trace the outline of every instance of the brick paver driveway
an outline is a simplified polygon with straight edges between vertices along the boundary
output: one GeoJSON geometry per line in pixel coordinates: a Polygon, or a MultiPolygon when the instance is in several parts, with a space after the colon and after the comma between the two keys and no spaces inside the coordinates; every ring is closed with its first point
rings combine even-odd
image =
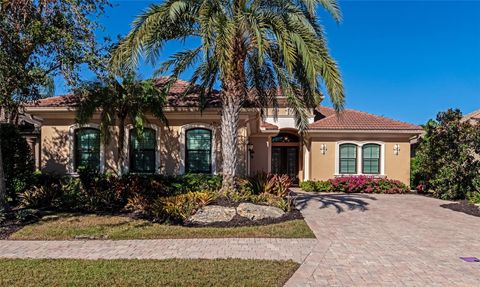
{"type": "Polygon", "coordinates": [[[315,233],[317,239],[232,238],[228,239],[181,239],[98,241],[18,241],[0,240],[0,257],[15,258],[85,258],[89,259],[108,258],[147,258],[152,259],[175,258],[217,258],[290,259],[303,263],[286,285],[293,286],[480,286],[480,263],[465,263],[459,257],[480,257],[480,218],[453,211],[441,206],[449,202],[415,195],[311,194],[299,193],[298,204],[307,222],[315,233]]]}
{"type": "Polygon", "coordinates": [[[338,194],[301,194],[298,203],[308,223],[318,238],[318,243],[286,286],[480,286],[480,263],[465,263],[459,257],[474,256],[480,258],[480,218],[440,207],[448,202],[416,195],[368,195],[356,194],[352,195],[338,194]]]}

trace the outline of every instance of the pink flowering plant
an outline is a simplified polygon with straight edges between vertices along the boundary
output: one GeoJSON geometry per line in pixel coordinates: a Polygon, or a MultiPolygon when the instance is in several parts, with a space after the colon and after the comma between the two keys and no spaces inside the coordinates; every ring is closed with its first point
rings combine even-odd
{"type": "Polygon", "coordinates": [[[384,178],[378,178],[371,176],[348,176],[344,177],[340,177],[328,180],[332,186],[332,192],[359,193],[385,193],[389,194],[400,193],[405,193],[409,191],[408,186],[397,180],[393,180],[384,178]]]}
{"type": "Polygon", "coordinates": [[[360,175],[361,176],[347,176],[339,177],[325,181],[305,181],[300,184],[300,187],[307,192],[333,192],[356,193],[384,193],[388,194],[401,193],[405,193],[409,191],[409,187],[401,182],[397,180],[360,175]]]}

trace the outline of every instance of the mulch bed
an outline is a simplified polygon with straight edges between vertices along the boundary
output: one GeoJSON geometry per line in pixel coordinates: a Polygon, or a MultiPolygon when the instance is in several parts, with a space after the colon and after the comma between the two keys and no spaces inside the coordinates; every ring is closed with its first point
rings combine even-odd
{"type": "Polygon", "coordinates": [[[22,228],[27,224],[23,223],[20,223],[15,220],[8,220],[0,224],[0,240],[7,239],[8,239],[9,236],[22,228]]]}
{"type": "Polygon", "coordinates": [[[480,208],[477,206],[468,202],[467,200],[462,200],[454,203],[444,204],[440,205],[442,206],[440,207],[447,208],[454,211],[461,212],[474,216],[480,217],[480,208]]]}

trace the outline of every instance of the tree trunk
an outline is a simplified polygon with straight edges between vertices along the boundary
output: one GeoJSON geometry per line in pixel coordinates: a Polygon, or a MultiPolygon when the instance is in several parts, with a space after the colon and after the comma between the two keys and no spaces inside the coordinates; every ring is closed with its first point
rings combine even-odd
{"type": "Polygon", "coordinates": [[[5,177],[3,165],[3,159],[1,143],[1,138],[0,140],[0,208],[5,208],[6,206],[6,192],[5,177]]]}
{"type": "Polygon", "coordinates": [[[238,136],[239,118],[243,95],[243,87],[240,86],[233,82],[224,83],[224,94],[222,98],[223,107],[222,111],[221,128],[222,150],[222,169],[223,175],[222,190],[225,194],[230,191],[236,191],[237,163],[238,165],[238,136]]]}
{"type": "Polygon", "coordinates": [[[119,123],[118,145],[118,157],[117,168],[120,175],[123,175],[124,173],[125,154],[124,150],[125,132],[125,118],[120,118],[119,123]]]}

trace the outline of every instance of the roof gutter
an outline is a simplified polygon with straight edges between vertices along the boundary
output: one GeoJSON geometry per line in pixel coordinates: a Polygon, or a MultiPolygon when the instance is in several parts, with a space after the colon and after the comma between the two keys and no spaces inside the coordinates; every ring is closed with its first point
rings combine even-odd
{"type": "Polygon", "coordinates": [[[360,133],[364,134],[377,133],[385,133],[406,134],[419,134],[423,133],[423,129],[415,130],[400,130],[390,129],[370,130],[348,129],[338,130],[340,129],[308,129],[308,133],[360,133]]]}

